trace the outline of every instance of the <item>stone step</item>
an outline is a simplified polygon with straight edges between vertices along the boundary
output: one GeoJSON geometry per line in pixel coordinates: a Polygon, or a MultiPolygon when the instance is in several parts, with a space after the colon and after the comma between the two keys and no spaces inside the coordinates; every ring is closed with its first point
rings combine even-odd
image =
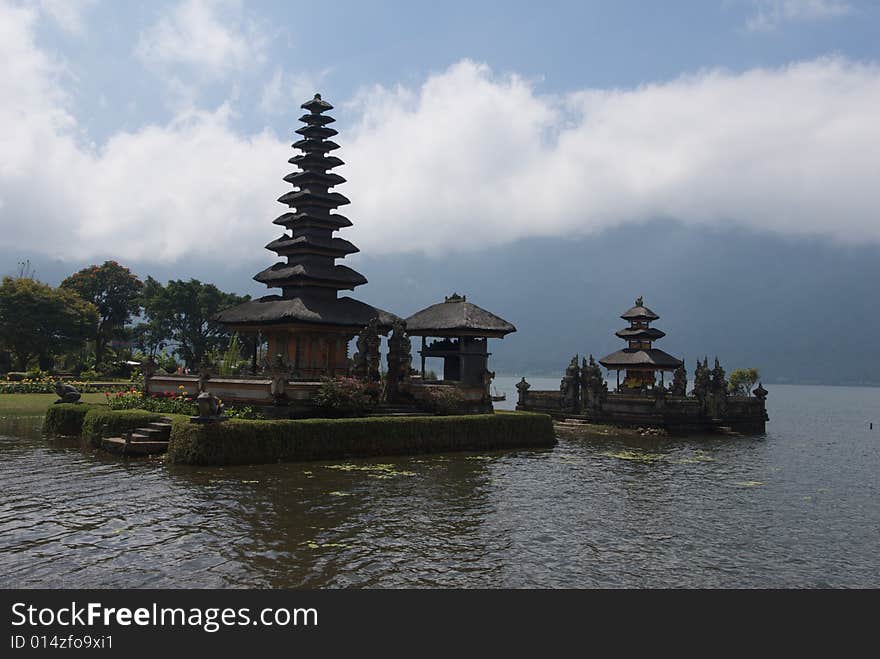
{"type": "Polygon", "coordinates": [[[157,421],[148,423],[146,427],[161,430],[165,430],[170,431],[172,427],[172,423],[163,421],[157,421]]]}
{"type": "Polygon", "coordinates": [[[150,426],[138,428],[134,432],[142,435],[146,435],[153,439],[167,440],[170,435],[170,428],[166,427],[158,428],[150,426]]]}
{"type": "Polygon", "coordinates": [[[110,437],[101,440],[101,445],[104,450],[112,453],[130,455],[144,455],[164,453],[168,447],[169,441],[132,441],[127,443],[124,437],[110,437]]]}

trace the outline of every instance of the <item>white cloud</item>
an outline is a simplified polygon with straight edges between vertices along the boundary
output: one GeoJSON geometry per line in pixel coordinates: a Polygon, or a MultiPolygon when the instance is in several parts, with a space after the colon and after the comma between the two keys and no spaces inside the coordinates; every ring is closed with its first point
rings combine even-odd
{"type": "Polygon", "coordinates": [[[266,83],[263,88],[259,103],[259,109],[263,114],[274,116],[291,113],[293,109],[298,109],[300,104],[311,98],[319,89],[329,70],[324,70],[315,75],[304,73],[285,73],[278,66],[274,71],[272,76],[266,83]]]}
{"type": "Polygon", "coordinates": [[[875,109],[880,106],[880,67],[835,59],[821,59],[772,70],[759,69],[738,73],[707,71],[633,89],[583,90],[562,98],[542,97],[517,77],[494,77],[487,68],[465,61],[428,80],[420,89],[374,89],[361,97],[362,122],[340,141],[352,211],[360,248],[373,251],[416,244],[426,248],[495,243],[527,236],[583,234],[621,223],[664,217],[692,224],[737,224],[789,234],[819,234],[850,241],[880,241],[879,130],[875,109]]]}
{"type": "Polygon", "coordinates": [[[161,16],[154,25],[140,35],[135,53],[145,65],[158,70],[178,72],[182,69],[200,79],[208,81],[218,80],[264,63],[267,39],[262,33],[259,25],[244,14],[240,0],[182,0],[161,16]]]}
{"type": "Polygon", "coordinates": [[[80,35],[84,32],[85,24],[84,14],[95,4],[97,0],[36,0],[37,4],[41,11],[56,23],[62,29],[70,34],[80,35]]]}
{"type": "Polygon", "coordinates": [[[791,21],[824,19],[843,16],[849,14],[852,9],[849,3],[844,0],[751,0],[754,7],[754,13],[748,18],[746,26],[751,31],[773,31],[782,23],[791,21]]]}
{"type": "MultiPolygon", "coordinates": [[[[359,95],[345,113],[358,119],[353,126],[338,122],[340,155],[348,164],[339,170],[350,182],[338,188],[354,202],[342,210],[356,225],[342,233],[372,255],[415,248],[430,250],[497,244],[527,236],[584,234],[623,223],[667,216],[693,225],[734,224],[791,235],[825,235],[839,240],[880,242],[878,167],[880,66],[839,59],[820,59],[775,69],[738,72],[708,71],[632,89],[588,89],[561,96],[542,96],[526,79],[495,75],[488,67],[465,60],[427,79],[420,87],[371,88],[359,95]]],[[[0,244],[78,259],[108,257],[166,262],[196,256],[223,262],[272,258],[261,247],[281,232],[270,221],[284,209],[273,200],[290,188],[279,179],[289,171],[290,143],[267,131],[245,136],[232,129],[230,108],[180,113],[170,123],[117,132],[99,148],[86,143],[61,91],[60,67],[34,43],[35,11],[0,4],[0,98],[0,235],[0,244]]]]}

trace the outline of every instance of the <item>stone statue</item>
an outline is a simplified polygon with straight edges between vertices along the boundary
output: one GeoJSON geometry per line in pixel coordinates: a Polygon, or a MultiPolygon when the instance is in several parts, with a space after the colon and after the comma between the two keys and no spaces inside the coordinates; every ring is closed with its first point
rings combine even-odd
{"type": "Polygon", "coordinates": [[[54,404],[65,403],[78,403],[82,395],[76,389],[76,388],[69,384],[65,384],[60,380],[55,384],[54,389],[59,398],[58,400],[54,401],[54,404]]]}
{"type": "Polygon", "coordinates": [[[381,341],[378,331],[378,322],[376,318],[372,318],[367,326],[366,345],[367,376],[369,381],[375,382],[381,380],[380,369],[380,351],[381,341]]]}
{"type": "Polygon", "coordinates": [[[561,403],[563,409],[574,410],[578,407],[579,399],[580,377],[578,363],[578,355],[575,355],[566,369],[565,374],[560,383],[561,403]]]}
{"type": "Polygon", "coordinates": [[[712,392],[714,395],[727,398],[728,393],[728,383],[725,377],[725,371],[721,366],[716,355],[713,371],[712,369],[712,379],[711,384],[712,392]]]}
{"type": "Polygon", "coordinates": [[[158,366],[153,356],[151,355],[141,362],[141,372],[144,379],[143,392],[145,396],[150,396],[150,381],[157,370],[158,366]]]}
{"type": "Polygon", "coordinates": [[[521,381],[516,384],[515,386],[518,392],[518,406],[525,406],[527,403],[527,395],[528,391],[532,386],[526,381],[525,377],[522,377],[521,381]]]}
{"type": "Polygon", "coordinates": [[[710,386],[710,376],[708,366],[708,360],[706,357],[701,365],[698,359],[695,372],[693,395],[702,402],[708,397],[710,386]]]}
{"type": "Polygon", "coordinates": [[[769,392],[764,388],[760,381],[757,388],[752,391],[755,397],[760,403],[762,411],[763,420],[768,422],[769,418],[766,408],[766,399],[769,392]]]}
{"type": "Polygon", "coordinates": [[[367,375],[366,349],[366,338],[363,331],[357,335],[356,346],[356,350],[351,360],[351,374],[353,378],[366,379],[367,375]]]}
{"type": "Polygon", "coordinates": [[[484,368],[481,374],[482,396],[482,402],[487,403],[491,403],[491,383],[495,376],[495,372],[484,368]]]}
{"type": "Polygon", "coordinates": [[[378,320],[374,317],[359,334],[356,345],[357,349],[353,359],[352,376],[371,382],[375,382],[381,380],[380,369],[380,349],[381,341],[378,331],[378,320]]]}
{"type": "Polygon", "coordinates": [[[769,392],[764,388],[760,381],[758,387],[752,392],[757,399],[761,401],[765,401],[769,392]]]}
{"type": "Polygon", "coordinates": [[[686,396],[687,384],[687,373],[683,360],[682,363],[673,373],[673,381],[670,389],[670,393],[675,396],[686,396]]]}
{"type": "Polygon", "coordinates": [[[640,307],[644,306],[643,297],[644,296],[639,296],[635,301],[635,305],[633,306],[640,307]]]}
{"type": "Polygon", "coordinates": [[[198,391],[201,393],[207,391],[207,383],[211,376],[211,370],[209,365],[206,361],[202,361],[199,368],[198,391]]]}
{"type": "Polygon", "coordinates": [[[405,322],[396,319],[392,327],[392,333],[388,341],[388,350],[387,359],[388,369],[387,388],[386,388],[388,400],[393,402],[399,400],[404,394],[410,379],[412,360],[410,339],[405,331],[405,322]]]}
{"type": "Polygon", "coordinates": [[[591,353],[588,362],[586,358],[583,359],[580,373],[581,377],[581,397],[584,408],[600,409],[608,394],[608,389],[607,384],[600,368],[591,353]]]}
{"type": "Polygon", "coordinates": [[[726,412],[728,397],[728,384],[725,378],[725,372],[721,365],[716,356],[714,366],[710,371],[707,364],[704,366],[707,373],[711,378],[709,386],[709,394],[705,408],[705,411],[714,418],[722,418],[726,412]]]}
{"type": "Polygon", "coordinates": [[[275,404],[281,404],[285,398],[285,390],[287,381],[290,379],[292,371],[291,365],[287,359],[282,354],[278,353],[271,358],[266,360],[266,369],[271,377],[270,392],[272,394],[275,404]]]}
{"type": "Polygon", "coordinates": [[[191,421],[199,423],[207,423],[218,422],[224,420],[222,402],[215,396],[207,391],[203,391],[197,396],[196,401],[198,409],[198,416],[190,417],[191,421]]]}

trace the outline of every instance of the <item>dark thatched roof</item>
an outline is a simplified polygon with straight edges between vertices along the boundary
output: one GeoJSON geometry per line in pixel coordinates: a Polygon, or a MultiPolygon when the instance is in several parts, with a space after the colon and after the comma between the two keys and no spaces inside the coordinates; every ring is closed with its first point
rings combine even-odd
{"type": "Polygon", "coordinates": [[[346,266],[309,263],[291,263],[279,262],[262,271],[253,277],[257,281],[272,286],[290,286],[298,284],[303,285],[313,284],[324,285],[339,289],[353,289],[357,286],[367,283],[366,277],[346,266]]]}
{"type": "Polygon", "coordinates": [[[612,370],[620,370],[633,367],[652,367],[657,369],[672,370],[682,365],[682,361],[661,350],[654,348],[646,350],[631,349],[627,348],[612,353],[599,360],[600,365],[612,370]]]}
{"type": "Polygon", "coordinates": [[[390,313],[354,299],[346,297],[335,299],[305,299],[297,297],[288,299],[275,295],[271,295],[247,302],[219,313],[216,318],[219,322],[229,325],[249,325],[295,323],[301,323],[327,325],[336,325],[358,329],[364,327],[373,317],[378,318],[380,328],[388,329],[398,317],[390,313]]]}
{"type": "Polygon", "coordinates": [[[432,305],[414,314],[406,319],[407,334],[418,336],[453,336],[460,334],[493,337],[499,338],[516,331],[515,325],[467,301],[465,297],[454,294],[441,303],[432,305]]]}
{"type": "Polygon", "coordinates": [[[622,339],[631,340],[657,340],[665,336],[665,332],[656,328],[649,327],[647,328],[625,328],[616,332],[616,336],[622,339]]]}
{"type": "Polygon", "coordinates": [[[645,320],[650,321],[659,319],[658,315],[644,305],[642,296],[635,301],[635,305],[621,315],[621,318],[625,320],[645,320]]]}

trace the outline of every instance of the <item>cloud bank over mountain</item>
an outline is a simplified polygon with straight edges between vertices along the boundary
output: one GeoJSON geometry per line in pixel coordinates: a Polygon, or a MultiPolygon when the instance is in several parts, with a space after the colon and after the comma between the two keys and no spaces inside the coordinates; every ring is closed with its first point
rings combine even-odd
{"type": "MultiPolygon", "coordinates": [[[[554,96],[542,94],[537,83],[512,74],[498,74],[485,65],[464,59],[414,85],[366,87],[352,99],[329,99],[356,121],[338,125],[342,175],[351,181],[338,189],[354,202],[342,211],[356,223],[344,235],[372,254],[496,245],[522,238],[585,235],[611,227],[669,217],[687,225],[732,225],[791,235],[821,235],[843,242],[880,242],[878,173],[880,65],[834,57],[795,63],[782,68],[733,71],[705,70],[632,88],[577,90],[554,96]]],[[[260,246],[277,235],[270,221],[284,210],[273,200],[288,189],[280,179],[289,172],[290,142],[268,130],[246,135],[236,128],[234,118],[246,102],[258,109],[261,98],[235,99],[211,109],[181,108],[169,121],[116,132],[102,144],[93,144],[80,128],[68,90],[76,81],[64,62],[37,44],[38,8],[0,3],[0,98],[0,225],[0,244],[78,259],[110,257],[169,263],[189,257],[241,260],[260,258],[260,246]]],[[[162,23],[152,37],[182,36],[172,25],[162,23]]],[[[205,64],[215,72],[223,69],[213,60],[205,64]]],[[[141,46],[139,56],[148,57],[151,49],[141,46]]]]}

